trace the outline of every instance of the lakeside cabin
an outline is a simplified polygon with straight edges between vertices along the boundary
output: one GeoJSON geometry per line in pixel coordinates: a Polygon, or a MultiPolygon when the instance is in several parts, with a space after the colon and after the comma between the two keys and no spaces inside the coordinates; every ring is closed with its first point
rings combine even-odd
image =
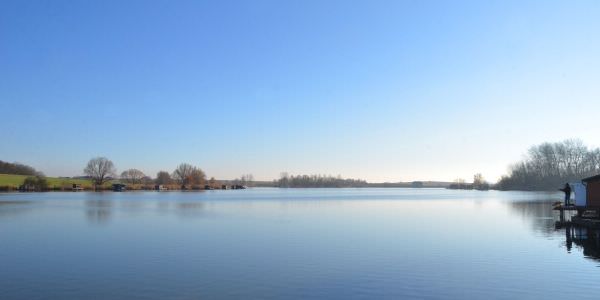
{"type": "Polygon", "coordinates": [[[81,184],[72,184],[72,191],[83,191],[83,188],[81,184]]]}
{"type": "Polygon", "coordinates": [[[222,190],[229,190],[246,189],[247,187],[243,185],[235,184],[229,185],[223,184],[221,187],[222,190]]]}
{"type": "Polygon", "coordinates": [[[565,206],[561,205],[555,207],[554,210],[558,210],[560,213],[560,224],[572,224],[579,225],[591,228],[596,228],[600,229],[600,174],[586,178],[585,178],[578,182],[570,182],[569,184],[575,197],[570,204],[565,206]],[[571,217],[571,220],[565,222],[565,211],[577,211],[576,215],[571,217]]]}
{"type": "Polygon", "coordinates": [[[122,192],[126,190],[126,185],[121,183],[114,183],[116,184],[112,184],[112,188],[114,192],[122,192]]]}
{"type": "Polygon", "coordinates": [[[585,195],[585,207],[587,208],[600,209],[600,175],[594,176],[582,179],[582,182],[586,190],[585,195]]]}
{"type": "Polygon", "coordinates": [[[596,175],[591,177],[585,178],[578,182],[568,182],[574,194],[574,199],[572,199],[569,206],[573,206],[578,209],[589,209],[600,210],[600,175],[596,175]]]}
{"type": "Polygon", "coordinates": [[[585,220],[594,219],[598,219],[600,216],[600,175],[589,177],[581,180],[581,183],[576,183],[575,189],[576,195],[576,205],[578,213],[577,217],[585,220]],[[579,195],[579,201],[577,198],[577,189],[580,189],[579,195]]]}

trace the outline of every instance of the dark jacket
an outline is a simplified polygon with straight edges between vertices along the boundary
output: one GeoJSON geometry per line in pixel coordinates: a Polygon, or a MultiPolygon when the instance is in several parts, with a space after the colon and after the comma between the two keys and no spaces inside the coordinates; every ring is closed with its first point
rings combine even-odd
{"type": "Polygon", "coordinates": [[[566,194],[570,194],[571,193],[571,189],[570,185],[566,184],[564,188],[559,190],[562,191],[566,194]]]}

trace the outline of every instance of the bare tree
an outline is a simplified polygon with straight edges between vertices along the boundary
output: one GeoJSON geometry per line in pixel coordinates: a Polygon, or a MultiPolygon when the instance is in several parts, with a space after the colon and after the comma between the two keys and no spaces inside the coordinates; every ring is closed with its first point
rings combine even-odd
{"type": "Polygon", "coordinates": [[[473,184],[473,188],[479,190],[487,190],[489,189],[489,185],[481,173],[478,173],[474,175],[473,184]]]}
{"type": "Polygon", "coordinates": [[[193,185],[200,186],[204,187],[206,180],[206,176],[205,174],[201,169],[194,167],[191,172],[189,178],[189,183],[193,185]]]}
{"type": "Polygon", "coordinates": [[[459,178],[457,178],[450,184],[448,188],[453,189],[471,189],[473,188],[473,184],[470,184],[466,183],[465,179],[459,178]]]}
{"type": "Polygon", "coordinates": [[[248,186],[253,186],[253,184],[254,178],[252,174],[246,174],[241,176],[241,185],[248,186]]]}
{"type": "Polygon", "coordinates": [[[127,170],[122,172],[121,175],[121,179],[122,179],[131,184],[137,184],[142,182],[142,180],[145,176],[145,174],[141,171],[137,169],[129,169],[127,170]]]}
{"type": "Polygon", "coordinates": [[[482,174],[480,173],[478,173],[474,175],[473,184],[476,185],[483,184],[485,181],[482,174]]]}
{"type": "Polygon", "coordinates": [[[181,163],[174,171],[172,176],[177,182],[183,186],[187,185],[189,184],[190,176],[191,175],[194,168],[192,165],[185,163],[181,163]]]}
{"type": "Polygon", "coordinates": [[[111,176],[115,176],[116,170],[112,161],[104,157],[91,158],[84,170],[84,173],[89,176],[90,176],[95,186],[102,185],[107,181],[107,177],[111,176]]]}
{"type": "Polygon", "coordinates": [[[156,180],[156,184],[162,185],[166,184],[170,184],[172,181],[171,177],[169,173],[165,171],[159,171],[157,174],[156,180]]]}
{"type": "Polygon", "coordinates": [[[281,172],[280,175],[280,177],[278,185],[279,187],[283,187],[285,188],[289,187],[289,183],[290,179],[289,178],[289,174],[286,172],[281,172]]]}
{"type": "Polygon", "coordinates": [[[218,181],[213,177],[212,176],[208,182],[210,187],[213,188],[219,188],[219,186],[220,186],[218,181]]]}
{"type": "Polygon", "coordinates": [[[509,175],[502,177],[497,186],[500,189],[537,190],[552,190],[565,183],[600,173],[600,149],[588,149],[581,140],[572,139],[556,143],[545,143],[531,147],[527,155],[524,160],[511,166],[509,175]]]}

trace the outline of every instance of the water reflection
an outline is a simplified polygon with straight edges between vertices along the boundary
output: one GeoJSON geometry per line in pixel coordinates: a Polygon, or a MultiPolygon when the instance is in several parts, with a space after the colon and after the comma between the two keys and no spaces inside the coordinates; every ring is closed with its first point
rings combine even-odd
{"type": "Polygon", "coordinates": [[[113,203],[111,200],[103,199],[89,199],[85,201],[86,211],[86,215],[87,219],[90,223],[99,224],[103,224],[108,222],[112,215],[113,203]]]}
{"type": "Polygon", "coordinates": [[[203,201],[175,202],[159,201],[157,204],[157,209],[159,213],[164,214],[168,214],[173,213],[180,217],[204,217],[206,214],[206,205],[203,201]]]}
{"type": "Polygon", "coordinates": [[[552,201],[541,199],[539,200],[510,202],[509,206],[511,210],[518,213],[522,218],[530,223],[533,230],[545,236],[550,236],[556,234],[555,221],[555,213],[552,209],[552,201]]]}
{"type": "Polygon", "coordinates": [[[137,213],[143,210],[146,204],[146,201],[143,201],[127,200],[125,201],[121,201],[119,202],[120,206],[121,209],[127,212],[137,213]]]}
{"type": "Polygon", "coordinates": [[[565,230],[566,250],[570,252],[573,247],[573,243],[578,248],[582,250],[585,257],[596,260],[600,261],[600,231],[577,226],[568,226],[563,230],[565,230]]]}
{"type": "MultiPolygon", "coordinates": [[[[148,199],[123,199],[111,197],[110,195],[91,195],[85,202],[85,212],[87,220],[91,223],[98,224],[103,224],[108,222],[114,217],[115,213],[121,213],[127,215],[143,215],[149,213],[148,208],[148,199]]],[[[205,201],[198,200],[182,201],[178,200],[172,201],[162,199],[155,202],[157,211],[162,214],[170,214],[185,218],[194,217],[204,217],[206,214],[206,205],[205,201]]]]}
{"type": "Polygon", "coordinates": [[[189,217],[200,216],[204,214],[205,210],[205,206],[203,202],[180,202],[176,204],[176,210],[179,215],[189,217]]]}
{"type": "Polygon", "coordinates": [[[383,189],[339,190],[264,190],[257,189],[237,192],[193,193],[166,192],[17,194],[2,196],[7,200],[30,200],[30,204],[0,204],[0,210],[17,206],[32,207],[28,213],[9,218],[0,216],[0,239],[5,246],[0,248],[0,299],[33,299],[42,294],[58,299],[82,299],[91,293],[102,298],[188,298],[192,295],[203,295],[207,298],[238,298],[242,295],[252,295],[256,298],[351,298],[358,295],[368,298],[479,299],[558,298],[598,296],[600,289],[595,283],[600,280],[598,234],[578,229],[555,229],[556,213],[551,210],[553,197],[530,193],[476,192],[437,190],[383,189]],[[566,268],[572,278],[565,289],[563,274],[566,268]],[[103,224],[99,226],[78,226],[82,224],[103,224]]]}
{"type": "Polygon", "coordinates": [[[0,201],[0,217],[6,216],[10,216],[28,212],[32,209],[31,201],[14,201],[6,200],[4,201],[0,201]]]}
{"type": "MultiPolygon", "coordinates": [[[[238,211],[246,211],[261,202],[243,200],[246,194],[234,195],[239,198],[224,193],[211,195],[212,198],[203,197],[193,194],[186,194],[122,193],[91,193],[69,194],[55,193],[51,194],[25,194],[11,195],[10,199],[0,201],[0,218],[8,216],[49,209],[62,209],[73,206],[77,207],[76,213],[80,216],[81,210],[85,215],[85,219],[91,224],[106,224],[116,218],[127,217],[133,214],[149,217],[156,213],[188,219],[193,218],[205,218],[210,215],[227,215],[222,212],[230,208],[238,211]],[[83,205],[75,203],[70,198],[83,197],[83,205]],[[36,197],[43,199],[49,199],[40,201],[36,197]]],[[[519,199],[515,201],[500,201],[508,208],[512,215],[519,216],[536,235],[553,239],[559,239],[558,243],[568,251],[580,251],[587,257],[600,260],[599,233],[576,227],[560,228],[554,226],[558,218],[557,213],[551,209],[554,198],[537,195],[524,200],[519,199]]],[[[308,209],[325,210],[335,207],[346,210],[350,207],[347,202],[331,200],[316,201],[319,195],[313,195],[310,199],[295,200],[299,196],[295,194],[290,196],[283,193],[275,195],[267,194],[262,196],[269,199],[278,197],[282,200],[275,202],[279,208],[292,213],[308,209]]],[[[478,209],[485,209],[484,203],[491,199],[475,199],[474,203],[478,209]]],[[[279,215],[273,219],[280,220],[279,215]]]]}
{"type": "Polygon", "coordinates": [[[574,248],[582,252],[584,257],[600,261],[600,231],[586,228],[569,224],[565,226],[558,224],[557,216],[557,212],[552,209],[552,200],[542,200],[535,201],[521,201],[511,202],[509,206],[514,211],[520,214],[522,218],[530,222],[533,230],[540,233],[547,237],[555,236],[564,231],[564,239],[563,244],[567,252],[571,252],[574,248]]]}

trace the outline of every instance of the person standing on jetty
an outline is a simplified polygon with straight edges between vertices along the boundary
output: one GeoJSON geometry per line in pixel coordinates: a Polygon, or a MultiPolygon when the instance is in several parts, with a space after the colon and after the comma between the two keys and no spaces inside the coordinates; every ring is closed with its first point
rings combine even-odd
{"type": "Polygon", "coordinates": [[[571,192],[571,188],[569,184],[567,183],[566,183],[564,188],[558,190],[565,192],[565,206],[569,205],[571,192]]]}

